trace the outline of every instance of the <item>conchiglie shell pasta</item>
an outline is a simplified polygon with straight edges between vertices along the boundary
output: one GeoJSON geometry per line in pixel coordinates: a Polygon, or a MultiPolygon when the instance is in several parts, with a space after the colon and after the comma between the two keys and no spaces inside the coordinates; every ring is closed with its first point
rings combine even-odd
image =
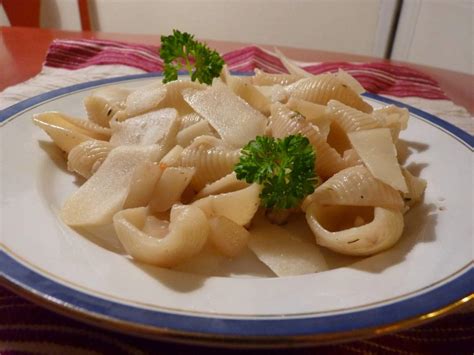
{"type": "Polygon", "coordinates": [[[307,197],[302,205],[305,210],[307,205],[315,201],[322,205],[340,205],[363,206],[376,206],[401,210],[404,204],[400,194],[394,189],[388,185],[373,177],[366,167],[362,166],[355,166],[343,170],[337,173],[317,188],[314,193],[307,197]]]}
{"type": "Polygon", "coordinates": [[[257,184],[253,184],[244,189],[232,192],[216,195],[211,195],[193,202],[193,205],[202,209],[209,218],[216,216],[223,216],[242,226],[247,224],[251,221],[259,206],[260,202],[259,196],[261,191],[261,186],[257,184]]]}
{"type": "Polygon", "coordinates": [[[206,184],[217,180],[233,171],[234,165],[238,162],[240,155],[240,151],[213,144],[208,144],[197,139],[193,144],[184,149],[181,155],[180,165],[187,167],[196,167],[196,172],[191,183],[194,189],[197,191],[201,190],[206,184]]]}
{"type": "Polygon", "coordinates": [[[147,209],[143,207],[134,209],[123,210],[114,215],[113,219],[116,232],[118,237],[128,254],[138,261],[163,267],[172,267],[199,253],[206,242],[209,232],[209,226],[206,218],[204,214],[200,209],[193,206],[175,205],[171,211],[168,232],[163,238],[156,238],[142,231],[146,221],[147,213],[147,209]]]}
{"type": "Polygon", "coordinates": [[[274,74],[266,73],[258,69],[255,69],[255,74],[252,78],[252,82],[254,85],[263,86],[284,85],[288,85],[297,81],[304,77],[300,75],[288,74],[274,74]]]}
{"type": "Polygon", "coordinates": [[[92,92],[93,93],[84,99],[84,104],[89,120],[96,123],[101,126],[105,127],[109,127],[109,122],[116,113],[124,108],[125,102],[131,90],[115,86],[109,86],[107,87],[98,89],[92,92]]]}
{"type": "Polygon", "coordinates": [[[182,130],[186,128],[204,120],[203,117],[198,114],[194,112],[181,116],[180,117],[180,125],[179,130],[182,130]]]}
{"type": "Polygon", "coordinates": [[[122,209],[130,190],[130,185],[133,180],[135,170],[140,164],[146,161],[153,161],[159,153],[159,147],[153,146],[142,147],[136,146],[124,146],[113,149],[108,155],[97,172],[88,180],[73,194],[67,199],[60,213],[63,220],[67,225],[74,226],[104,225],[110,223],[114,214],[122,209]]]}
{"type": "Polygon", "coordinates": [[[315,128],[300,115],[293,112],[283,105],[275,102],[272,106],[270,125],[269,126],[273,136],[277,138],[282,138],[289,135],[300,134],[306,136],[316,151],[316,171],[319,176],[325,179],[348,166],[339,153],[327,143],[315,128]]]}
{"type": "Polygon", "coordinates": [[[34,121],[40,122],[76,131],[83,134],[95,139],[102,140],[106,140],[110,137],[111,133],[110,128],[102,127],[95,123],[87,120],[74,117],[59,112],[53,111],[38,114],[34,115],[34,121]]]}
{"type": "Polygon", "coordinates": [[[368,113],[372,112],[372,107],[368,104],[355,92],[347,85],[340,80],[333,74],[323,74],[309,78],[302,79],[288,86],[287,89],[291,97],[297,98],[323,105],[325,105],[332,99],[339,101],[347,105],[368,113]]]}
{"type": "Polygon", "coordinates": [[[355,218],[354,225],[361,225],[346,229],[335,228],[336,230],[332,231],[327,228],[337,220],[342,220],[346,217],[337,212],[339,212],[352,207],[340,206],[322,206],[316,203],[312,203],[308,208],[306,212],[306,218],[309,225],[315,236],[317,244],[328,248],[336,252],[348,255],[363,256],[371,255],[387,249],[394,245],[399,239],[402,234],[404,226],[403,214],[397,210],[387,209],[380,207],[375,207],[373,213],[373,220],[365,224],[358,222],[361,218],[355,218]]]}
{"type": "Polygon", "coordinates": [[[327,105],[327,111],[333,121],[337,123],[343,130],[345,132],[350,132],[362,130],[366,130],[380,127],[379,126],[379,122],[371,115],[358,110],[344,104],[338,101],[334,100],[330,100],[327,105]]]}
{"type": "Polygon", "coordinates": [[[97,136],[79,127],[73,125],[65,121],[59,121],[59,123],[53,122],[49,122],[42,117],[34,116],[33,119],[34,124],[43,129],[58,147],[65,152],[68,153],[75,147],[85,141],[95,139],[97,136]]]}
{"type": "Polygon", "coordinates": [[[68,154],[68,170],[75,172],[86,178],[90,178],[100,166],[114,146],[108,142],[96,140],[87,140],[74,147],[68,154]]]}

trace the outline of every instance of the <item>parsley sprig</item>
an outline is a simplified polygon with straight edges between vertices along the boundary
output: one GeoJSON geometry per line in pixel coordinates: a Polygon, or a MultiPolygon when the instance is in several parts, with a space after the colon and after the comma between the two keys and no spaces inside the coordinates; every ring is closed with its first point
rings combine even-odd
{"type": "Polygon", "coordinates": [[[206,45],[195,40],[193,35],[177,30],[173,30],[173,34],[169,36],[161,36],[161,41],[160,56],[164,62],[164,83],[177,80],[179,71],[185,69],[189,72],[192,81],[198,80],[200,83],[211,84],[214,77],[218,77],[225,62],[216,51],[210,49],[206,45]]]}
{"type": "Polygon", "coordinates": [[[262,205],[267,208],[280,209],[289,209],[297,206],[303,198],[314,191],[317,180],[315,172],[315,153],[308,139],[301,135],[291,135],[281,139],[276,139],[271,137],[259,136],[242,148],[240,160],[234,168],[237,178],[251,183],[255,182],[263,186],[260,197],[262,205]]]}

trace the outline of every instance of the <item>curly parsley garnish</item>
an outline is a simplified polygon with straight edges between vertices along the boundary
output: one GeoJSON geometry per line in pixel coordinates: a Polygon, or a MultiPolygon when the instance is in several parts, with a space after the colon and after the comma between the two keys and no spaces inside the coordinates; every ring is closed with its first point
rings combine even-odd
{"type": "Polygon", "coordinates": [[[214,77],[218,77],[225,62],[216,51],[210,49],[206,45],[195,40],[193,35],[185,32],[181,32],[177,30],[173,30],[173,34],[169,36],[161,36],[161,41],[160,56],[164,62],[164,83],[177,80],[179,71],[185,69],[189,72],[192,81],[198,80],[200,83],[211,84],[214,77]]]}
{"type": "Polygon", "coordinates": [[[304,197],[310,194],[314,191],[317,180],[315,172],[315,153],[308,139],[301,135],[291,135],[281,139],[276,139],[271,137],[259,136],[242,148],[240,160],[234,168],[237,178],[251,183],[255,182],[263,186],[260,196],[262,205],[267,208],[286,209],[296,207],[304,197]]]}

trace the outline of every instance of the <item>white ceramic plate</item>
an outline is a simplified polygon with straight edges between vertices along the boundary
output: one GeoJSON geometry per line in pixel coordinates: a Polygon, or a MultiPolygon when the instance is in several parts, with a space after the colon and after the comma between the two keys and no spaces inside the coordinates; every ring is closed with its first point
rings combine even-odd
{"type": "MultiPolygon", "coordinates": [[[[0,280],[19,292],[58,310],[83,319],[124,331],[184,341],[277,345],[326,341],[373,334],[409,325],[438,314],[468,299],[473,291],[472,248],[472,159],[473,137],[436,117],[409,107],[411,114],[408,130],[402,133],[402,138],[411,154],[406,163],[428,181],[424,203],[407,213],[405,232],[400,242],[387,252],[364,259],[355,259],[327,272],[296,277],[264,278],[257,275],[205,276],[162,269],[138,264],[125,257],[115,243],[74,230],[63,224],[56,214],[64,201],[79,185],[77,178],[65,170],[64,160],[59,151],[48,144],[49,138],[30,121],[34,113],[55,110],[78,116],[83,115],[82,98],[98,86],[114,83],[136,86],[155,79],[153,73],[80,84],[41,95],[18,104],[0,112],[1,130],[1,225],[0,280]]],[[[393,101],[373,95],[367,95],[366,99],[375,106],[393,101]]]]}

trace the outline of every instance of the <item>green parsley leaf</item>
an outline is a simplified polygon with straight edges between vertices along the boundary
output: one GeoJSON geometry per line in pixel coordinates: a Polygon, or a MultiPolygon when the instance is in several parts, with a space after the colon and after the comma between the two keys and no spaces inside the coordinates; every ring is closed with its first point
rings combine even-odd
{"type": "Polygon", "coordinates": [[[284,209],[296,207],[304,197],[310,194],[314,191],[317,180],[315,172],[315,153],[308,139],[301,135],[291,135],[281,139],[276,139],[271,137],[259,136],[242,148],[240,160],[236,165],[234,170],[238,179],[251,183],[257,183],[263,186],[260,196],[262,205],[267,208],[284,209]]]}
{"type": "Polygon", "coordinates": [[[210,49],[206,45],[195,40],[193,35],[185,32],[181,32],[177,30],[173,30],[173,34],[169,36],[161,36],[161,41],[160,56],[163,60],[164,64],[164,75],[163,82],[165,83],[170,81],[177,80],[179,71],[185,69],[188,71],[192,81],[199,81],[200,83],[211,84],[214,77],[218,77],[225,62],[216,51],[210,49]]]}

